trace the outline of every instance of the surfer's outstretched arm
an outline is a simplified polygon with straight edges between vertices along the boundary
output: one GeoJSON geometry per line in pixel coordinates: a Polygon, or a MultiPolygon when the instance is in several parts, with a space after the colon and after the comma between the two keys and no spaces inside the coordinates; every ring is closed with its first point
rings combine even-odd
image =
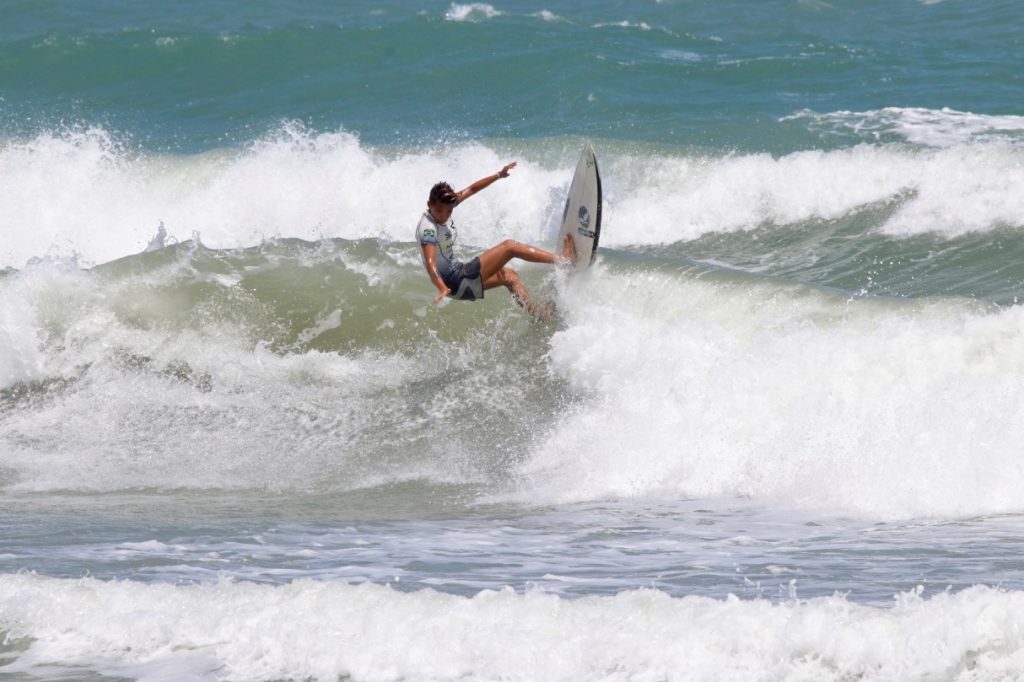
{"type": "Polygon", "coordinates": [[[499,179],[508,177],[509,171],[517,166],[517,162],[512,162],[507,164],[497,173],[478,180],[468,187],[457,193],[458,200],[460,203],[494,183],[499,179]]]}

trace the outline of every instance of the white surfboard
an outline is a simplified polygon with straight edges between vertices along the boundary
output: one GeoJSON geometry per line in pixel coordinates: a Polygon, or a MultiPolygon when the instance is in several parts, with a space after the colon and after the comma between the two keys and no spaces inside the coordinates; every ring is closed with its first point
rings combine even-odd
{"type": "Polygon", "coordinates": [[[577,164],[566,202],[556,247],[556,252],[561,252],[564,241],[564,235],[569,234],[573,239],[577,253],[576,270],[587,268],[595,261],[601,226],[602,200],[601,182],[596,158],[592,144],[587,142],[577,164]]]}

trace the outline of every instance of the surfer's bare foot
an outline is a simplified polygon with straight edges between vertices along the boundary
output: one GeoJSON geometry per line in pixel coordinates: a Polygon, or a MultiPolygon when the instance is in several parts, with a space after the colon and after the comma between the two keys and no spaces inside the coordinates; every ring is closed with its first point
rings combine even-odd
{"type": "Polygon", "coordinates": [[[527,312],[534,318],[539,321],[544,322],[548,321],[554,313],[555,309],[554,303],[550,301],[540,304],[532,302],[525,305],[527,312]]]}
{"type": "Polygon", "coordinates": [[[563,240],[562,259],[565,264],[575,265],[577,261],[577,253],[574,240],[570,234],[565,234],[563,240]]]}

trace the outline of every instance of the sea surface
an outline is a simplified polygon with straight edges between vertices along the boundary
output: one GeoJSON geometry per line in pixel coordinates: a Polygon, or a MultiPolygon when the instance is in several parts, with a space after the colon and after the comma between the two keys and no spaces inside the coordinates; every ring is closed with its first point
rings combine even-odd
{"type": "Polygon", "coordinates": [[[694,0],[330,1],[9,0],[0,4],[0,680],[644,681],[1024,680],[1024,4],[1017,0],[694,0]],[[605,185],[601,250],[592,269],[572,277],[532,263],[517,266],[529,289],[557,307],[552,321],[535,322],[498,289],[476,303],[435,303],[413,234],[430,186],[443,178],[460,189],[516,160],[514,171],[455,211],[465,258],[508,237],[552,249],[575,162],[586,141],[594,143],[605,185]]]}

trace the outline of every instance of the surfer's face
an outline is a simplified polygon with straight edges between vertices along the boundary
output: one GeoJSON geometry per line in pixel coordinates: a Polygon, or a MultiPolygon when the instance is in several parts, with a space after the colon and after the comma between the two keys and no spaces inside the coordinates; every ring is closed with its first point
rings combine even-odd
{"type": "Polygon", "coordinates": [[[445,223],[451,216],[454,208],[454,204],[448,204],[441,202],[428,202],[428,209],[436,223],[445,223]]]}

